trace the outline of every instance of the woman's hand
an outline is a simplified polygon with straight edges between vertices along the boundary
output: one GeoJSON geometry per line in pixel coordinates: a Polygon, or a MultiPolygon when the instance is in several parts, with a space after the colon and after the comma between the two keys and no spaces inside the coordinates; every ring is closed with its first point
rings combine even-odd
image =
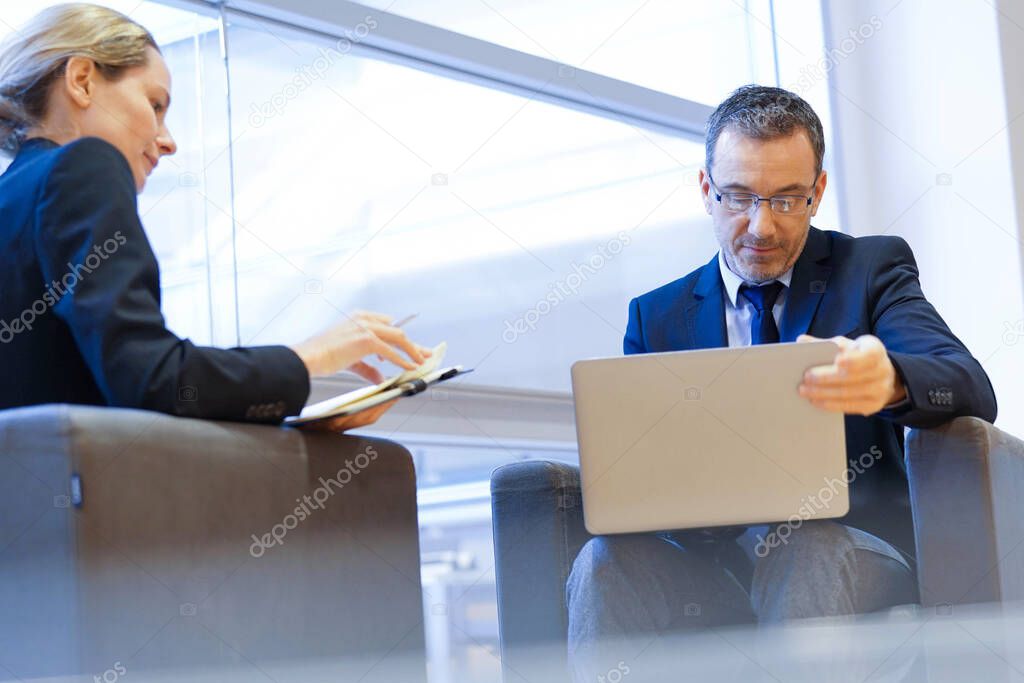
{"type": "MultiPolygon", "coordinates": [[[[343,370],[351,371],[374,385],[384,380],[381,371],[361,359],[375,353],[380,360],[389,360],[405,370],[415,369],[431,355],[431,351],[412,342],[400,328],[393,326],[391,316],[370,312],[357,312],[347,320],[297,345],[292,348],[304,363],[311,377],[330,375],[343,370]]],[[[317,421],[301,428],[313,431],[341,432],[374,424],[397,401],[390,401],[379,406],[348,416],[317,421]]]]}
{"type": "Polygon", "coordinates": [[[339,433],[349,430],[372,425],[398,401],[393,400],[378,406],[360,412],[350,416],[340,417],[310,423],[299,428],[311,431],[325,431],[339,433]]]}
{"type": "Polygon", "coordinates": [[[414,369],[430,356],[430,351],[410,341],[403,330],[391,324],[392,317],[374,312],[357,312],[346,321],[324,331],[297,345],[291,347],[304,363],[311,377],[331,375],[343,370],[349,370],[374,383],[382,381],[381,372],[361,360],[365,357],[375,353],[381,360],[388,360],[406,370],[414,369]]]}

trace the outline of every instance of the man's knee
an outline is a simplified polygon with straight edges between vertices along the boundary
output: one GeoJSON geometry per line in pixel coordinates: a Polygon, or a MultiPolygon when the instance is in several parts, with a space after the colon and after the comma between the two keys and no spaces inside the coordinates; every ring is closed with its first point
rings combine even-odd
{"type": "Polygon", "coordinates": [[[627,573],[632,569],[643,564],[645,552],[649,547],[651,539],[647,537],[632,536],[600,536],[592,538],[582,547],[573,564],[570,577],[587,578],[602,578],[627,573]]]}
{"type": "Polygon", "coordinates": [[[835,522],[824,520],[805,521],[799,525],[783,525],[772,531],[773,541],[767,544],[769,557],[774,556],[776,560],[786,558],[832,562],[848,554],[854,547],[848,528],[835,522]]]}
{"type": "Polygon", "coordinates": [[[665,542],[653,535],[595,536],[583,546],[575,560],[566,585],[567,601],[571,604],[574,595],[579,597],[592,591],[621,591],[624,586],[646,583],[645,576],[650,570],[649,565],[665,542]]]}
{"type": "Polygon", "coordinates": [[[818,520],[805,523],[787,535],[779,536],[779,541],[757,565],[752,590],[752,604],[762,622],[775,622],[783,619],[868,612],[916,599],[916,584],[912,573],[897,551],[883,541],[864,532],[832,521],[818,520]]]}

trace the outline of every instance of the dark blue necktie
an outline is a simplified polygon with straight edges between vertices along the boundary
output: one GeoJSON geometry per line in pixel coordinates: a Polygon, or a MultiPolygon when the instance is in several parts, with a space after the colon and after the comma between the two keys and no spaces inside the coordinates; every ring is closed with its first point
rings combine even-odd
{"type": "Polygon", "coordinates": [[[773,315],[773,308],[785,285],[776,281],[764,285],[754,286],[744,284],[740,286],[739,293],[755,307],[755,313],[751,322],[751,345],[773,343],[778,343],[780,339],[780,334],[773,315]]]}

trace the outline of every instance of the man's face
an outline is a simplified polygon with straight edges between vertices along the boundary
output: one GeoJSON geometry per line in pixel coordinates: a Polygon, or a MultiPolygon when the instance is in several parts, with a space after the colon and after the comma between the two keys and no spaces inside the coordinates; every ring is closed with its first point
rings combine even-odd
{"type": "Polygon", "coordinates": [[[712,174],[717,192],[735,192],[756,194],[761,197],[784,195],[814,196],[806,212],[789,215],[775,213],[766,201],[747,211],[737,213],[729,211],[724,204],[717,201],[706,168],[699,175],[705,207],[712,219],[716,235],[729,268],[745,280],[756,283],[774,280],[791,268],[803,250],[808,234],[811,219],[815,214],[826,185],[826,172],[815,178],[816,160],[811,142],[805,131],[799,130],[788,136],[767,140],[752,139],[728,128],[720,134],[715,147],[712,174]]]}

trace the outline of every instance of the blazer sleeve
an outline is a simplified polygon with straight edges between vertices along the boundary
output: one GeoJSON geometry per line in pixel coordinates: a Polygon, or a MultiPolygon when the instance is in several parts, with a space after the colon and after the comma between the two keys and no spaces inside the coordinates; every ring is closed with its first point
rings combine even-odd
{"type": "Polygon", "coordinates": [[[949,328],[935,309],[925,298],[920,285],[917,264],[909,246],[901,237],[878,238],[878,254],[869,275],[869,287],[873,333],[885,344],[891,359],[906,388],[908,400],[904,405],[883,412],[879,415],[909,427],[926,428],[937,426],[959,416],[975,416],[994,423],[997,412],[996,398],[988,377],[981,365],[949,328]]]}
{"type": "Polygon", "coordinates": [[[283,346],[222,349],[198,346],[169,332],[161,312],[158,265],[138,215],[134,179],[126,161],[116,148],[94,137],[73,142],[61,149],[41,188],[36,205],[34,244],[47,282],[68,284],[53,310],[66,324],[108,405],[152,410],[180,416],[258,422],[278,422],[286,415],[299,413],[308,398],[311,383],[305,366],[294,352],[283,346]]]}
{"type": "Polygon", "coordinates": [[[630,301],[628,312],[628,321],[623,343],[624,355],[643,353],[647,351],[643,341],[643,335],[640,316],[639,300],[635,298],[630,301]]]}

